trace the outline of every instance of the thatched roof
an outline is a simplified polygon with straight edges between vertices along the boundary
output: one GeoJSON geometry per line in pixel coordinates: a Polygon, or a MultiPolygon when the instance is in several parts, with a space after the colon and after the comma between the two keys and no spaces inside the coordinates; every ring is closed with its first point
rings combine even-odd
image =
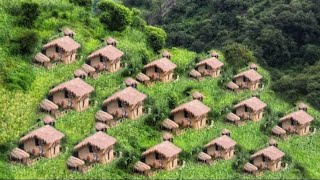
{"type": "Polygon", "coordinates": [[[71,80],[70,80],[59,85],[49,91],[49,94],[52,94],[59,91],[64,90],[69,92],[73,94],[78,97],[81,97],[88,94],[92,93],[94,90],[94,88],[85,82],[81,79],[79,78],[75,78],[71,80]]]}
{"type": "Polygon", "coordinates": [[[298,102],[300,103],[297,103],[297,107],[300,109],[308,109],[309,107],[309,106],[302,102],[298,102]]]}
{"type": "Polygon", "coordinates": [[[52,41],[44,45],[43,48],[46,49],[53,46],[57,46],[63,49],[64,51],[69,52],[76,50],[81,47],[80,44],[79,44],[70,37],[69,36],[65,36],[60,38],[59,38],[52,41]]]}
{"type": "Polygon", "coordinates": [[[201,73],[194,69],[192,69],[189,74],[190,76],[196,78],[201,77],[201,73]]]}
{"type": "Polygon", "coordinates": [[[205,64],[213,69],[221,68],[224,64],[216,58],[214,57],[213,57],[203,60],[196,64],[196,67],[203,65],[205,65],[205,64]]]}
{"type": "Polygon", "coordinates": [[[192,93],[193,100],[194,99],[198,99],[206,97],[198,91],[196,91],[192,93]]]}
{"type": "Polygon", "coordinates": [[[192,114],[193,116],[198,117],[207,113],[211,110],[208,106],[204,105],[201,101],[197,100],[192,100],[192,101],[185,103],[177,107],[171,111],[171,114],[178,113],[176,112],[182,111],[186,111],[192,114]]]}
{"type": "Polygon", "coordinates": [[[228,83],[227,86],[229,89],[234,90],[239,89],[239,86],[233,82],[232,81],[228,83]]]}
{"type": "Polygon", "coordinates": [[[34,61],[41,63],[48,62],[50,62],[50,58],[45,55],[41,53],[37,53],[34,58],[34,61]]]}
{"type": "Polygon", "coordinates": [[[85,146],[90,145],[98,148],[101,150],[107,149],[108,148],[116,143],[116,139],[108,135],[103,132],[100,131],[86,138],[74,147],[75,152],[76,151],[81,148],[85,146]]]}
{"type": "Polygon", "coordinates": [[[176,146],[170,142],[168,141],[163,141],[163,142],[154,146],[150,148],[144,152],[143,151],[142,156],[145,156],[151,153],[153,153],[155,152],[162,155],[167,158],[171,158],[171,157],[175,156],[181,152],[181,149],[176,146]]]}
{"type": "Polygon", "coordinates": [[[221,146],[222,148],[227,149],[234,147],[237,143],[228,136],[227,135],[223,135],[223,136],[217,138],[213,140],[204,146],[205,148],[215,145],[221,146]]]}
{"type": "Polygon", "coordinates": [[[249,108],[254,111],[258,111],[264,109],[267,105],[258,98],[256,97],[252,97],[246,100],[242,101],[234,106],[235,109],[241,107],[241,106],[245,106],[249,108]]]}
{"type": "Polygon", "coordinates": [[[125,54],[122,51],[111,45],[109,45],[107,46],[102,48],[95,51],[91,54],[89,55],[87,59],[89,59],[89,60],[97,56],[99,56],[106,57],[109,61],[113,61],[118,59],[122,57],[125,54]]]}
{"type": "Polygon", "coordinates": [[[137,84],[141,84],[139,82],[134,79],[130,77],[129,77],[125,79],[124,82],[127,86],[131,86],[137,84]]]}
{"type": "Polygon", "coordinates": [[[257,152],[253,155],[251,156],[251,160],[252,159],[258,156],[262,155],[268,158],[273,161],[276,160],[277,160],[283,157],[284,155],[285,157],[285,153],[281,151],[277,148],[273,146],[269,146],[269,147],[263,149],[257,152]]]}
{"type": "Polygon", "coordinates": [[[109,127],[105,124],[100,122],[96,122],[95,127],[95,129],[99,131],[107,129],[109,127]]]}
{"type": "Polygon", "coordinates": [[[162,139],[167,140],[169,140],[173,138],[173,135],[171,133],[165,132],[162,134],[162,139]]]}
{"type": "Polygon", "coordinates": [[[140,161],[139,161],[135,163],[134,168],[136,171],[143,172],[151,170],[151,167],[144,163],[140,161]]]}
{"type": "Polygon", "coordinates": [[[52,116],[46,115],[48,116],[45,116],[42,120],[45,124],[49,124],[56,121],[55,120],[52,116]]]}
{"type": "Polygon", "coordinates": [[[87,64],[83,64],[81,67],[81,70],[82,68],[84,72],[85,71],[87,73],[95,72],[96,71],[95,68],[94,68],[91,66],[87,64]]]}
{"type": "Polygon", "coordinates": [[[276,140],[274,139],[270,139],[268,143],[270,146],[274,146],[278,144],[276,140]]]}
{"type": "Polygon", "coordinates": [[[74,71],[74,76],[76,77],[87,76],[88,74],[84,71],[82,69],[78,69],[74,71]]]}
{"type": "Polygon", "coordinates": [[[57,105],[51,101],[47,99],[43,100],[40,104],[40,107],[45,110],[47,111],[58,110],[59,106],[58,108],[58,105],[57,105]]]}
{"type": "Polygon", "coordinates": [[[246,163],[244,166],[244,170],[248,172],[253,172],[258,171],[258,168],[252,164],[250,163],[246,163]]]}
{"type": "Polygon", "coordinates": [[[249,66],[250,69],[255,69],[259,67],[255,64],[255,63],[251,63],[249,66]]]}
{"type": "Polygon", "coordinates": [[[68,27],[63,30],[64,35],[68,36],[71,35],[75,35],[76,33],[69,28],[68,27]]]}
{"type": "Polygon", "coordinates": [[[179,128],[179,125],[173,121],[169,119],[167,119],[162,122],[162,126],[170,130],[172,129],[176,129],[179,128]]]}
{"type": "Polygon", "coordinates": [[[161,52],[162,57],[171,57],[173,55],[171,53],[166,50],[165,50],[161,52]]]}
{"type": "Polygon", "coordinates": [[[240,121],[242,119],[240,117],[233,113],[229,113],[227,116],[227,120],[234,122],[236,121],[240,121]]]}
{"type": "Polygon", "coordinates": [[[72,156],[70,157],[69,157],[67,161],[67,165],[70,167],[74,167],[74,168],[85,165],[85,162],[82,160],[76,157],[72,156]]]}
{"type": "Polygon", "coordinates": [[[140,92],[134,88],[130,87],[128,87],[122,90],[117,92],[108,98],[102,103],[105,104],[106,104],[110,102],[115,100],[119,100],[129,104],[130,105],[135,105],[145,100],[147,97],[146,95],[140,92]]]}
{"type": "Polygon", "coordinates": [[[106,40],[106,41],[108,45],[113,45],[111,44],[117,43],[117,42],[114,38],[110,37],[109,36],[106,40]]]}
{"type": "Polygon", "coordinates": [[[203,161],[207,161],[212,159],[213,158],[209,155],[203,152],[200,152],[197,157],[199,160],[203,161]]]}
{"type": "Polygon", "coordinates": [[[10,156],[16,159],[22,160],[23,159],[28,158],[30,157],[29,153],[28,153],[23,150],[18,148],[14,148],[10,153],[10,156]]]}
{"type": "Polygon", "coordinates": [[[64,134],[52,127],[48,125],[46,125],[42,127],[32,131],[26,135],[21,138],[20,141],[20,142],[24,142],[29,139],[34,138],[36,138],[42,140],[48,144],[51,143],[53,143],[60,140],[64,137],[64,134]]]}
{"type": "Polygon", "coordinates": [[[282,128],[278,126],[276,126],[272,128],[272,132],[273,134],[278,135],[286,134],[286,131],[282,128]]]}
{"type": "Polygon", "coordinates": [[[300,110],[289,114],[285,116],[280,119],[280,122],[287,121],[285,120],[291,119],[297,122],[302,125],[305,124],[312,122],[314,119],[314,118],[304,111],[302,110],[300,110]]]}
{"type": "Polygon", "coordinates": [[[238,74],[233,77],[236,78],[241,77],[243,76],[250,80],[252,82],[254,82],[262,79],[263,77],[256,71],[252,69],[245,71],[238,74]]]}
{"type": "Polygon", "coordinates": [[[222,135],[226,135],[232,133],[227,129],[223,129],[221,132],[222,135]]]}
{"type": "Polygon", "coordinates": [[[140,72],[141,73],[138,73],[136,77],[138,81],[139,80],[141,82],[150,81],[150,78],[146,75],[140,72]]]}
{"type": "Polygon", "coordinates": [[[210,56],[214,57],[220,55],[215,51],[214,50],[207,52],[211,55],[210,56]]]}
{"type": "Polygon", "coordinates": [[[154,67],[154,66],[160,69],[164,72],[168,72],[174,70],[177,66],[173,62],[166,58],[161,58],[161,59],[153,61],[150,63],[144,66],[144,69],[146,69],[150,67],[154,67]]]}
{"type": "Polygon", "coordinates": [[[96,114],[95,116],[96,120],[103,121],[101,122],[106,122],[112,120],[113,118],[113,116],[106,112],[101,110],[99,110],[96,114]]]}

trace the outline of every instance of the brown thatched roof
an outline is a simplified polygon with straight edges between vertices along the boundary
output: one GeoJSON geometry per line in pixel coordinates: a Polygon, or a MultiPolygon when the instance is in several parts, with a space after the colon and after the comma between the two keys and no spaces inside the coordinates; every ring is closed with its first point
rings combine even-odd
{"type": "Polygon", "coordinates": [[[47,99],[43,100],[40,104],[40,107],[45,110],[47,111],[58,110],[59,106],[58,108],[58,105],[57,105],[51,101],[47,99]]]}
{"type": "Polygon", "coordinates": [[[255,69],[259,67],[255,64],[255,63],[251,63],[249,66],[250,69],[255,69]]]}
{"type": "Polygon", "coordinates": [[[278,144],[276,140],[274,139],[270,139],[268,143],[270,146],[274,146],[278,144]]]}
{"type": "Polygon", "coordinates": [[[141,73],[138,73],[136,77],[138,81],[139,80],[141,82],[150,81],[150,78],[146,75],[140,72],[141,73]]]}
{"type": "Polygon", "coordinates": [[[177,66],[173,62],[166,58],[161,58],[161,59],[153,61],[150,63],[144,66],[144,69],[146,69],[150,67],[154,67],[154,66],[159,68],[160,69],[164,72],[168,72],[174,70],[177,66]]]}
{"type": "Polygon", "coordinates": [[[64,137],[64,134],[52,127],[48,125],[46,125],[42,127],[32,131],[26,135],[21,138],[20,141],[21,142],[23,142],[27,140],[32,138],[36,138],[42,140],[47,143],[53,143],[60,140],[64,137]]]}
{"type": "Polygon", "coordinates": [[[258,168],[252,164],[250,163],[246,163],[244,166],[244,170],[248,172],[251,172],[258,171],[258,168]]]}
{"type": "Polygon", "coordinates": [[[308,105],[304,104],[306,103],[300,102],[298,104],[297,102],[297,107],[300,109],[308,109],[309,108],[308,105]]]}
{"type": "Polygon", "coordinates": [[[105,124],[100,122],[96,122],[95,127],[96,130],[100,131],[108,128],[109,127],[105,124]]]}
{"type": "Polygon", "coordinates": [[[108,135],[103,132],[100,131],[88,137],[75,146],[74,150],[76,151],[84,146],[89,145],[99,148],[101,150],[107,149],[108,148],[116,143],[116,139],[108,135]]]}
{"type": "Polygon", "coordinates": [[[146,95],[140,92],[134,88],[130,87],[128,87],[122,90],[117,92],[108,98],[102,103],[105,104],[106,104],[110,102],[115,100],[119,100],[129,104],[130,105],[135,105],[145,100],[147,97],[146,95]]]}
{"type": "Polygon", "coordinates": [[[239,89],[239,86],[233,82],[232,81],[228,83],[227,86],[229,89],[234,90],[239,89]]]}
{"type": "Polygon", "coordinates": [[[49,91],[49,94],[52,94],[59,91],[64,90],[69,92],[73,94],[78,97],[79,97],[92,93],[94,90],[94,88],[82,80],[83,79],[77,78],[73,78],[75,79],[70,80],[59,85],[49,91]]]}
{"type": "Polygon", "coordinates": [[[276,126],[272,128],[272,133],[276,135],[279,135],[286,134],[286,131],[280,127],[278,126],[276,126]]]}
{"type": "Polygon", "coordinates": [[[236,121],[240,121],[241,119],[241,118],[237,116],[237,115],[233,113],[229,113],[227,116],[227,120],[234,122],[236,121]]]}
{"type": "Polygon", "coordinates": [[[65,36],[73,35],[77,34],[69,28],[68,27],[64,29],[63,32],[65,36]]]}
{"type": "Polygon", "coordinates": [[[28,153],[23,150],[18,148],[14,148],[10,153],[11,157],[21,160],[27,158],[31,157],[30,156],[29,153],[28,153]]]}
{"type": "Polygon", "coordinates": [[[106,40],[106,41],[108,45],[113,45],[111,44],[117,43],[117,42],[114,38],[110,37],[109,36],[106,40]]]}
{"type": "Polygon", "coordinates": [[[162,122],[162,126],[170,130],[172,129],[176,129],[179,128],[179,125],[173,121],[169,119],[167,119],[162,122]]]}
{"type": "Polygon", "coordinates": [[[203,161],[207,161],[212,159],[213,158],[209,155],[203,152],[200,152],[197,157],[199,160],[203,161]]]}
{"type": "Polygon", "coordinates": [[[252,82],[258,81],[258,80],[262,79],[262,76],[256,71],[252,69],[245,71],[238,74],[233,77],[236,78],[241,77],[243,76],[247,78],[252,82]]]}
{"type": "Polygon", "coordinates": [[[46,124],[51,124],[49,123],[55,122],[55,119],[51,116],[48,115],[44,117],[42,121],[46,124]]]}
{"type": "Polygon", "coordinates": [[[87,76],[88,74],[84,71],[82,69],[78,69],[74,71],[74,76],[76,77],[87,76]]]}
{"type": "Polygon", "coordinates": [[[196,91],[192,93],[192,96],[194,99],[198,99],[206,97],[198,91],[196,91]]]}
{"type": "Polygon", "coordinates": [[[101,110],[99,110],[96,114],[95,116],[96,120],[103,121],[101,122],[106,122],[112,120],[113,118],[113,116],[106,112],[101,110]]]}
{"type": "Polygon", "coordinates": [[[74,167],[74,168],[85,165],[85,162],[82,160],[76,157],[72,156],[70,157],[69,157],[67,161],[67,165],[70,167],[74,167]]]}
{"type": "Polygon", "coordinates": [[[222,135],[226,135],[231,133],[228,129],[224,129],[221,131],[222,135]]]}
{"type": "Polygon", "coordinates": [[[107,46],[102,48],[95,51],[91,54],[89,55],[87,59],[91,59],[97,56],[99,56],[106,57],[109,61],[113,61],[119,59],[117,58],[121,58],[124,54],[122,51],[111,45],[109,45],[107,46]]]}
{"type": "Polygon", "coordinates": [[[254,111],[258,111],[264,109],[267,105],[258,98],[256,97],[252,97],[246,100],[242,101],[234,106],[235,109],[241,107],[241,106],[245,106],[253,110],[254,111]]]}
{"type": "Polygon", "coordinates": [[[210,111],[210,108],[202,103],[201,101],[197,100],[192,100],[192,101],[185,103],[177,107],[171,111],[171,114],[173,114],[183,110],[188,112],[195,116],[196,117],[198,117],[207,113],[210,111]]]}
{"type": "Polygon", "coordinates": [[[190,76],[196,78],[201,77],[201,73],[194,69],[192,69],[189,74],[190,76]]]}
{"type": "Polygon", "coordinates": [[[285,153],[281,151],[277,148],[273,146],[269,146],[269,147],[263,149],[257,152],[253,155],[251,156],[251,160],[252,159],[258,156],[262,155],[270,159],[271,160],[277,160],[283,157],[284,155],[285,157],[285,153]]]}
{"type": "Polygon", "coordinates": [[[213,51],[209,51],[210,56],[214,57],[219,55],[216,51],[212,50],[213,51]]]}
{"type": "Polygon", "coordinates": [[[143,172],[148,171],[152,168],[151,167],[144,163],[140,161],[139,161],[135,163],[134,168],[136,171],[143,172]]]}
{"type": "Polygon", "coordinates": [[[162,139],[167,140],[169,140],[173,138],[173,135],[172,134],[168,132],[164,132],[162,135],[162,139]]]}
{"type": "Polygon", "coordinates": [[[83,64],[81,67],[81,70],[82,68],[84,72],[85,71],[87,73],[95,72],[96,71],[95,68],[94,68],[91,66],[87,64],[83,64]]]}
{"type": "Polygon", "coordinates": [[[216,58],[214,57],[213,57],[203,60],[196,64],[196,67],[203,65],[205,65],[205,64],[213,69],[221,68],[224,64],[216,58]]]}
{"type": "Polygon", "coordinates": [[[166,50],[164,50],[164,52],[163,50],[161,54],[162,56],[163,57],[171,57],[173,55],[171,53],[166,50]]]}
{"type": "Polygon", "coordinates": [[[139,82],[134,79],[130,77],[129,77],[125,79],[124,82],[127,86],[131,86],[137,84],[141,84],[139,82]]]}
{"type": "Polygon", "coordinates": [[[280,122],[287,121],[285,120],[291,119],[297,122],[302,125],[305,124],[312,122],[314,119],[314,118],[304,111],[302,110],[300,110],[289,114],[285,116],[280,119],[280,122]]]}
{"type": "Polygon", "coordinates": [[[81,47],[80,44],[79,44],[70,37],[69,36],[66,36],[59,38],[52,41],[44,45],[43,48],[46,49],[52,46],[57,46],[63,49],[65,50],[63,51],[69,52],[73,51],[81,47]]]}
{"type": "Polygon", "coordinates": [[[205,148],[212,146],[216,144],[219,146],[220,146],[225,149],[228,149],[234,147],[237,143],[228,136],[226,135],[224,135],[220,137],[213,140],[204,146],[207,147],[205,148]]]}
{"type": "Polygon", "coordinates": [[[41,53],[37,53],[34,58],[34,61],[37,62],[42,63],[46,62],[50,62],[50,58],[45,55],[41,53]]]}
{"type": "Polygon", "coordinates": [[[143,151],[142,156],[145,156],[151,153],[153,153],[155,152],[164,156],[167,158],[171,158],[171,157],[175,156],[181,152],[181,149],[176,146],[170,142],[168,141],[163,141],[163,142],[154,146],[150,148],[144,152],[143,151]]]}

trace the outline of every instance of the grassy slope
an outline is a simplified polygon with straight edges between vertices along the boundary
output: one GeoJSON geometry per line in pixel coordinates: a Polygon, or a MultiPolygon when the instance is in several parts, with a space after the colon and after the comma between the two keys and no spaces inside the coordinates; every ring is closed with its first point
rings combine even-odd
{"type": "MultiPolygon", "coordinates": [[[[83,59],[71,65],[60,65],[52,70],[46,70],[35,66],[36,79],[28,93],[16,92],[9,92],[0,87],[0,102],[4,111],[0,111],[1,122],[0,127],[0,140],[3,151],[0,156],[0,178],[124,178],[143,177],[133,175],[116,167],[116,161],[108,165],[98,165],[87,174],[72,173],[67,170],[65,163],[75,144],[93,132],[94,114],[100,107],[103,100],[117,90],[123,88],[122,79],[119,72],[114,74],[104,74],[95,80],[87,79],[88,83],[95,87],[96,93],[91,107],[84,112],[79,113],[70,111],[57,121],[57,129],[66,134],[63,153],[58,157],[51,160],[43,159],[30,167],[8,164],[6,160],[9,150],[16,146],[18,139],[33,126],[36,125],[36,119],[44,115],[38,113],[38,104],[44,98],[51,87],[72,77],[72,72],[83,63],[83,59]]],[[[218,84],[218,80],[208,78],[200,83],[180,75],[180,80],[170,83],[158,83],[149,88],[140,86],[139,89],[155,101],[154,107],[162,107],[164,112],[170,111],[167,105],[169,95],[175,94],[180,104],[190,99],[182,94],[185,88],[191,86],[207,95],[204,103],[212,108],[216,115],[212,126],[200,131],[190,130],[175,138],[174,143],[185,151],[190,153],[192,149],[201,147],[213,138],[219,136],[221,129],[226,128],[230,129],[235,140],[248,151],[264,147],[269,137],[260,131],[260,123],[249,123],[239,128],[234,126],[223,124],[224,114],[220,115],[222,110],[229,106],[234,102],[250,96],[250,92],[245,92],[238,94],[224,91],[218,84]]],[[[76,38],[82,45],[81,57],[85,57],[89,52],[101,46],[99,39],[111,35],[116,37],[120,43],[119,48],[130,54],[128,60],[133,61],[139,59],[139,52],[144,49],[148,49],[144,35],[140,31],[129,29],[122,33],[115,33],[105,32],[100,24],[94,18],[91,26],[87,26],[77,20],[84,9],[70,7],[69,3],[63,3],[59,6],[64,7],[72,19],[66,20],[47,18],[50,14],[42,14],[37,26],[43,40],[56,35],[56,29],[64,25],[70,25],[78,33],[76,38]]],[[[294,163],[300,163],[305,169],[305,176],[316,178],[320,176],[320,168],[319,164],[320,156],[318,150],[320,137],[318,133],[307,137],[292,137],[288,142],[280,141],[280,148],[291,156],[294,163]]],[[[131,143],[132,139],[136,140],[138,149],[142,150],[161,141],[161,133],[151,127],[144,124],[142,119],[135,121],[126,121],[111,130],[109,134],[116,138],[120,146],[124,147],[133,148],[131,143]]],[[[185,167],[171,172],[160,171],[152,178],[233,178],[238,177],[251,178],[237,173],[232,169],[232,161],[220,161],[215,165],[210,167],[196,163],[193,159],[189,159],[185,167]]],[[[289,112],[294,107],[283,102],[266,86],[260,93],[261,98],[276,112],[289,112]]],[[[180,68],[184,68],[196,57],[195,53],[179,49],[173,49],[173,60],[180,68]]],[[[287,170],[274,173],[266,173],[260,178],[298,178],[303,176],[296,167],[290,166],[287,170]]],[[[311,113],[318,120],[320,114],[312,109],[311,113]]],[[[266,79],[270,78],[267,72],[260,70],[266,79]]],[[[51,3],[44,3],[44,7],[51,3]]]]}

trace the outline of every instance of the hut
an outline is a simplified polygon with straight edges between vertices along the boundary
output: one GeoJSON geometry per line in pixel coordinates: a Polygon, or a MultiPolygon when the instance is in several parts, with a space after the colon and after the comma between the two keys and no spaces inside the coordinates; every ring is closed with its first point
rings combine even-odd
{"type": "Polygon", "coordinates": [[[296,104],[298,105],[297,106],[298,110],[302,110],[307,112],[309,108],[308,105],[304,104],[306,103],[300,102],[296,104]]]}
{"type": "Polygon", "coordinates": [[[110,126],[108,126],[105,124],[100,122],[96,122],[95,127],[95,128],[97,132],[99,131],[106,132],[109,127],[110,126]]]}
{"type": "Polygon", "coordinates": [[[62,63],[67,64],[71,63],[74,61],[75,61],[77,55],[77,51],[81,46],[69,36],[65,36],[60,38],[59,38],[52,41],[48,43],[43,46],[43,50],[45,55],[55,62],[58,61],[62,61],[62,63]]]}
{"type": "Polygon", "coordinates": [[[88,108],[89,107],[90,95],[94,90],[94,88],[79,78],[74,78],[55,87],[49,91],[49,94],[52,99],[53,102],[61,107],[65,109],[73,109],[77,111],[82,111],[88,108]]]}
{"type": "Polygon", "coordinates": [[[250,163],[246,163],[244,166],[244,171],[250,174],[256,175],[258,171],[258,168],[252,164],[250,163]]]}
{"type": "Polygon", "coordinates": [[[225,135],[230,137],[231,136],[231,132],[227,129],[223,129],[221,133],[221,135],[225,135]]]}
{"type": "Polygon", "coordinates": [[[216,159],[220,158],[225,160],[230,159],[234,156],[235,148],[235,147],[237,143],[228,136],[226,135],[222,135],[222,136],[213,140],[204,146],[205,149],[204,152],[216,159]]]}
{"type": "Polygon", "coordinates": [[[41,53],[37,53],[33,59],[33,61],[34,63],[49,69],[50,68],[51,68],[53,64],[51,62],[50,58],[45,55],[41,53]]]}
{"type": "Polygon", "coordinates": [[[73,72],[75,73],[73,73],[75,78],[77,78],[86,79],[88,75],[86,72],[81,69],[78,69],[73,72]]]}
{"type": "Polygon", "coordinates": [[[160,169],[171,170],[175,169],[178,165],[178,156],[181,151],[182,150],[170,142],[168,141],[163,141],[163,142],[152,147],[148,149],[145,152],[141,153],[145,160],[145,164],[155,169],[160,169]]]}
{"type": "Polygon", "coordinates": [[[227,88],[232,91],[238,93],[239,91],[239,86],[235,83],[231,81],[231,83],[230,81],[227,85],[227,88]]]}
{"type": "Polygon", "coordinates": [[[209,111],[210,113],[210,108],[203,104],[201,101],[197,100],[193,100],[191,101],[183,104],[177,107],[171,111],[171,114],[173,118],[173,121],[177,123],[179,126],[184,127],[191,127],[195,129],[200,129],[205,127],[206,125],[207,115],[209,111]]]}
{"type": "Polygon", "coordinates": [[[60,152],[61,147],[60,142],[61,140],[64,136],[64,134],[60,132],[51,126],[47,125],[32,131],[21,138],[19,147],[25,151],[25,152],[29,153],[34,156],[42,156],[46,158],[52,158],[58,155],[60,152]]]}
{"type": "Polygon", "coordinates": [[[164,141],[168,141],[172,142],[173,140],[173,135],[172,134],[168,132],[164,132],[162,135],[162,140],[164,141]]]}
{"type": "Polygon", "coordinates": [[[74,171],[78,171],[82,173],[86,173],[88,171],[88,167],[86,166],[84,161],[80,159],[73,156],[72,156],[68,158],[67,163],[67,168],[70,170],[74,171]]]}
{"type": "Polygon", "coordinates": [[[69,28],[67,27],[68,28],[64,28],[63,32],[64,36],[68,36],[72,38],[77,34],[69,28]]]}
{"type": "Polygon", "coordinates": [[[166,50],[162,51],[161,54],[162,58],[172,59],[170,58],[172,58],[172,54],[166,50]]]}
{"type": "Polygon", "coordinates": [[[144,66],[144,70],[146,75],[153,81],[158,81],[158,80],[162,82],[169,82],[173,80],[174,72],[174,70],[177,66],[167,58],[161,58],[163,59],[156,60],[144,66]]]}
{"type": "Polygon", "coordinates": [[[107,46],[102,48],[95,51],[88,56],[87,60],[87,64],[88,64],[94,68],[97,72],[102,71],[115,72],[121,69],[121,58],[123,57],[124,53],[115,47],[111,45],[109,45],[107,46]]]}
{"type": "Polygon", "coordinates": [[[130,77],[129,77],[125,79],[124,82],[127,87],[130,87],[137,88],[138,84],[141,84],[139,82],[134,79],[130,77]]]}
{"type": "Polygon", "coordinates": [[[245,71],[238,74],[234,76],[234,82],[241,88],[243,88],[251,90],[255,90],[259,88],[260,80],[261,82],[262,77],[258,72],[252,69],[245,71]]]}
{"type": "Polygon", "coordinates": [[[101,110],[99,110],[95,115],[96,122],[99,122],[107,125],[112,127],[113,126],[117,123],[113,120],[113,116],[108,113],[101,110]]]}
{"type": "Polygon", "coordinates": [[[117,47],[118,42],[113,38],[112,37],[108,37],[105,41],[106,41],[107,45],[111,45],[115,47],[117,47]]]}
{"type": "Polygon", "coordinates": [[[215,51],[209,51],[210,56],[218,59],[219,58],[219,54],[215,51]]]}
{"type": "Polygon", "coordinates": [[[235,114],[241,118],[247,120],[258,121],[262,119],[263,117],[263,112],[265,108],[267,105],[258,98],[257,97],[253,97],[246,100],[242,101],[234,106],[235,114]]]}
{"type": "Polygon", "coordinates": [[[12,162],[16,162],[21,163],[25,165],[31,165],[32,163],[32,159],[31,161],[30,157],[29,153],[28,153],[23,150],[18,148],[14,148],[10,153],[10,161],[12,162]]]}
{"type": "Polygon", "coordinates": [[[283,128],[286,132],[291,133],[295,133],[301,136],[308,134],[310,132],[310,128],[311,122],[315,119],[306,112],[302,110],[300,110],[295,112],[294,112],[287,115],[281,118],[279,126],[283,128]]]}
{"type": "Polygon", "coordinates": [[[273,146],[277,147],[278,145],[277,141],[274,139],[270,139],[268,143],[269,146],[273,146]]]}
{"type": "Polygon", "coordinates": [[[81,70],[85,72],[88,76],[92,78],[96,78],[98,75],[95,69],[96,68],[94,68],[91,66],[87,64],[83,64],[81,67],[81,70]]]}
{"type": "Polygon", "coordinates": [[[210,76],[215,78],[216,77],[220,76],[221,72],[221,68],[222,68],[224,64],[216,58],[215,57],[211,57],[211,58],[203,60],[200,62],[196,64],[196,70],[203,76],[210,76]]]}
{"type": "Polygon", "coordinates": [[[58,117],[60,116],[59,107],[58,105],[47,99],[43,100],[40,104],[40,109],[45,112],[50,114],[57,118],[58,117]]]}
{"type": "Polygon", "coordinates": [[[139,161],[135,163],[134,166],[134,171],[138,173],[141,173],[145,175],[149,175],[150,173],[151,167],[148,165],[140,161],[139,161]]]}
{"type": "Polygon", "coordinates": [[[179,130],[179,125],[175,122],[169,119],[167,119],[162,122],[162,127],[163,127],[168,130],[176,134],[179,130]]]}
{"type": "Polygon", "coordinates": [[[189,74],[190,76],[190,77],[194,78],[198,80],[201,80],[202,78],[201,73],[194,69],[192,69],[189,74]]]}
{"type": "Polygon", "coordinates": [[[242,124],[241,118],[235,114],[233,113],[229,113],[228,115],[227,113],[226,122],[229,122],[238,126],[242,124]]]}
{"type": "Polygon", "coordinates": [[[257,71],[258,70],[258,66],[254,63],[252,63],[249,65],[249,69],[251,69],[257,71]]]}
{"type": "Polygon", "coordinates": [[[103,102],[103,107],[105,111],[117,118],[121,118],[136,119],[143,115],[143,102],[147,97],[146,95],[138,91],[134,88],[130,87],[128,87],[124,89],[120,91],[119,91],[108,98],[103,102]]]}
{"type": "Polygon", "coordinates": [[[55,126],[55,119],[52,117],[48,115],[46,116],[42,119],[42,120],[45,126],[46,125],[55,126]]]}
{"type": "Polygon", "coordinates": [[[205,96],[198,91],[196,91],[192,93],[192,98],[195,100],[203,101],[203,100],[205,96]]]}
{"type": "Polygon", "coordinates": [[[286,138],[286,131],[280,127],[278,126],[276,126],[272,128],[272,134],[277,136],[281,138],[286,138]]]}
{"type": "Polygon", "coordinates": [[[249,158],[251,159],[250,162],[260,170],[264,170],[266,169],[272,171],[277,171],[281,169],[282,162],[282,158],[286,155],[276,147],[272,146],[270,146],[257,152],[249,158]]]}
{"type": "Polygon", "coordinates": [[[98,163],[103,164],[105,164],[111,162],[114,158],[114,152],[113,148],[116,142],[116,139],[108,135],[103,132],[100,131],[86,138],[74,147],[74,156],[90,164],[98,163]]]}
{"type": "Polygon", "coordinates": [[[140,74],[139,72],[136,76],[136,79],[141,83],[145,84],[146,85],[150,85],[151,83],[151,82],[150,78],[146,75],[140,72],[140,74]]]}
{"type": "Polygon", "coordinates": [[[206,163],[210,165],[213,163],[212,158],[211,156],[203,152],[200,152],[197,157],[197,159],[201,162],[206,163]]]}

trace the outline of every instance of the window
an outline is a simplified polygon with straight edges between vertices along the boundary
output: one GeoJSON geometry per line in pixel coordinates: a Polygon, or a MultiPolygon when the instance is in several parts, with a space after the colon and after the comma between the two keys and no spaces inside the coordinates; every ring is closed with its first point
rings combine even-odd
{"type": "Polygon", "coordinates": [[[64,91],[64,94],[65,98],[69,98],[69,92],[68,91],[64,91]]]}
{"type": "Polygon", "coordinates": [[[249,109],[246,105],[245,107],[245,112],[248,112],[249,110],[249,109]]]}
{"type": "Polygon", "coordinates": [[[35,138],[35,145],[38,146],[40,145],[40,143],[39,139],[35,138]]]}
{"type": "Polygon", "coordinates": [[[291,120],[291,124],[292,126],[295,125],[294,120],[291,120]]]}
{"type": "Polygon", "coordinates": [[[217,145],[215,145],[215,150],[218,151],[219,150],[219,146],[217,145]]]}
{"type": "Polygon", "coordinates": [[[267,161],[267,158],[264,156],[262,156],[262,161],[265,162],[267,161]]]}
{"type": "Polygon", "coordinates": [[[159,68],[155,66],[155,72],[158,73],[160,72],[159,68]]]}
{"type": "Polygon", "coordinates": [[[93,153],[93,146],[89,145],[88,148],[89,148],[89,152],[92,153],[93,153]]]}
{"type": "Polygon", "coordinates": [[[100,56],[100,62],[104,62],[104,57],[102,56],[100,56]]]}
{"type": "Polygon", "coordinates": [[[184,111],[184,118],[188,118],[188,112],[186,111],[184,111]]]}
{"type": "Polygon", "coordinates": [[[245,77],[243,77],[243,82],[247,82],[247,78],[245,77]]]}
{"type": "Polygon", "coordinates": [[[159,160],[160,159],[160,155],[157,153],[155,153],[155,159],[159,160]]]}
{"type": "Polygon", "coordinates": [[[119,99],[118,102],[118,107],[120,108],[124,107],[122,105],[122,103],[119,99]]]}
{"type": "Polygon", "coordinates": [[[56,45],[55,50],[58,54],[59,50],[59,47],[57,46],[56,45]]]}

